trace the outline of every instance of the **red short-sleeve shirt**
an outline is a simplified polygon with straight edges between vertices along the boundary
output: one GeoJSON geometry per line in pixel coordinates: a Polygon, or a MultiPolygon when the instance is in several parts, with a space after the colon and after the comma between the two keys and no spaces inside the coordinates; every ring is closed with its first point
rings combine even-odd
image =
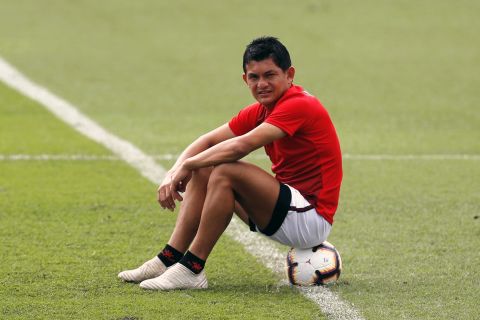
{"type": "Polygon", "coordinates": [[[266,109],[262,104],[256,103],[246,107],[230,120],[229,125],[234,134],[238,136],[245,134],[264,122],[271,124],[283,130],[288,135],[265,146],[265,150],[272,163],[272,170],[275,174],[276,179],[297,189],[315,207],[317,212],[321,215],[331,224],[338,205],[339,195],[342,178],[342,160],[339,142],[335,129],[329,115],[326,110],[316,98],[305,91],[299,86],[291,86],[271,110],[266,109]]]}

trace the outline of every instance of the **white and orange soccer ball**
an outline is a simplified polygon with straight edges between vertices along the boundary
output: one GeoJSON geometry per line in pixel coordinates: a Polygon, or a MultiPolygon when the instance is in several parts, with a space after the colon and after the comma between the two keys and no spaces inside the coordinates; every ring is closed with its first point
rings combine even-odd
{"type": "Polygon", "coordinates": [[[294,285],[304,286],[321,285],[326,285],[333,284],[339,277],[342,270],[342,261],[339,253],[331,243],[326,241],[321,244],[313,248],[305,249],[291,248],[287,255],[286,270],[290,283],[294,285]]]}

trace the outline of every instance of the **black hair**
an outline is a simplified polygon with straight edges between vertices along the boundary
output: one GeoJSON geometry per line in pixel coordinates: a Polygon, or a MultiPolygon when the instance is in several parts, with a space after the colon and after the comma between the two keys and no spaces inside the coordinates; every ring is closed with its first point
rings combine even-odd
{"type": "Polygon", "coordinates": [[[280,42],[277,38],[269,36],[263,36],[255,39],[247,46],[243,56],[243,69],[246,73],[246,65],[251,61],[261,61],[266,59],[271,58],[276,65],[284,71],[286,71],[291,65],[291,61],[289,53],[285,46],[280,42]]]}

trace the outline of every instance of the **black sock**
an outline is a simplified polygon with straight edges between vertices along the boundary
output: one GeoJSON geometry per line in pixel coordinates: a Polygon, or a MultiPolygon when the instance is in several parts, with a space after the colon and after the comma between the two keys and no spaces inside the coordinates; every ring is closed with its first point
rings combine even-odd
{"type": "Polygon", "coordinates": [[[174,248],[167,244],[163,250],[157,255],[160,260],[164,263],[166,267],[169,267],[174,264],[178,262],[182,259],[183,255],[184,254],[180,252],[174,248]]]}
{"type": "Polygon", "coordinates": [[[198,274],[204,269],[205,261],[199,258],[193,254],[189,251],[186,252],[186,253],[180,261],[179,263],[180,263],[192,271],[193,273],[198,274]]]}

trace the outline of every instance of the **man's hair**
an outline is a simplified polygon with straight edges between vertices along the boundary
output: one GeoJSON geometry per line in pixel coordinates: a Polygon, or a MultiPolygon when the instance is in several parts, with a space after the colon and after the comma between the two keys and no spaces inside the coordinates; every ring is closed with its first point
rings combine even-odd
{"type": "Polygon", "coordinates": [[[266,59],[271,58],[276,65],[284,71],[286,71],[291,65],[291,61],[289,53],[285,46],[280,42],[277,38],[269,36],[266,36],[255,39],[247,46],[243,56],[243,69],[246,73],[246,65],[253,60],[254,61],[261,61],[266,59]]]}

